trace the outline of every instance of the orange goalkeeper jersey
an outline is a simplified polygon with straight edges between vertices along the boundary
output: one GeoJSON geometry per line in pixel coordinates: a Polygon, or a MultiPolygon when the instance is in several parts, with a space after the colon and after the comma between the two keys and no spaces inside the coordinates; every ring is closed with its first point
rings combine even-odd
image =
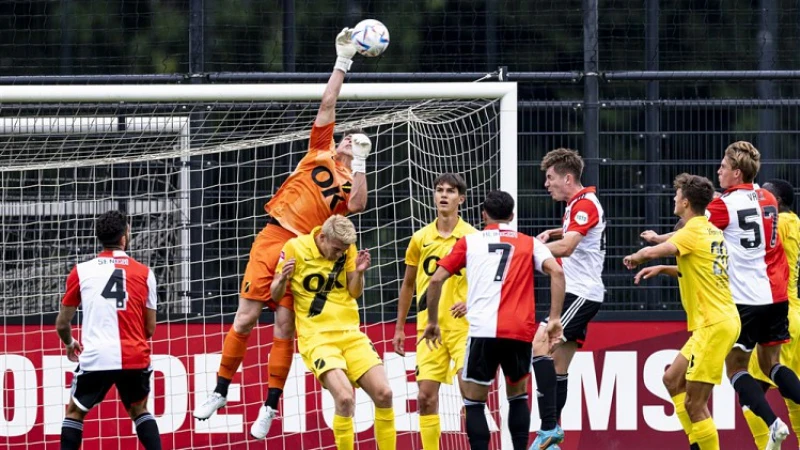
{"type": "Polygon", "coordinates": [[[348,202],[352,185],[352,173],[350,169],[335,161],[336,154],[333,139],[334,123],[319,127],[314,124],[311,133],[308,152],[299,163],[297,167],[265,206],[266,212],[280,223],[282,227],[298,235],[309,234],[314,227],[322,225],[326,219],[335,214],[348,214],[348,202]]]}

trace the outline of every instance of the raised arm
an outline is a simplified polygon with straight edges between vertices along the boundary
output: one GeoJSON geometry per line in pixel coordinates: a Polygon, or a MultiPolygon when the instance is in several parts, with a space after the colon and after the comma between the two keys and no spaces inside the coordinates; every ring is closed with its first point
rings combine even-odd
{"type": "Polygon", "coordinates": [[[315,120],[315,125],[319,127],[327,125],[335,121],[335,109],[337,101],[344,79],[344,75],[350,68],[352,63],[352,59],[356,52],[355,47],[352,42],[351,37],[352,30],[348,28],[344,28],[337,36],[335,42],[337,57],[334,69],[329,79],[324,92],[319,110],[315,120]]]}

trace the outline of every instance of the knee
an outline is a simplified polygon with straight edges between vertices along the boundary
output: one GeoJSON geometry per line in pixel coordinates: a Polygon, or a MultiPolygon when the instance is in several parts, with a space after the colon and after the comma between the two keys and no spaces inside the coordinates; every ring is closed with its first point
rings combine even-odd
{"type": "Polygon", "coordinates": [[[245,309],[241,309],[237,310],[234,320],[233,327],[236,332],[242,334],[249,334],[257,322],[260,315],[261,310],[254,308],[249,308],[245,309]]]}
{"type": "Polygon", "coordinates": [[[438,395],[422,390],[420,390],[418,394],[418,404],[420,412],[424,415],[433,414],[438,411],[438,395]]]}
{"type": "Polygon", "coordinates": [[[295,331],[294,314],[290,312],[285,313],[277,315],[275,327],[275,336],[282,339],[291,339],[294,337],[295,331]]]}
{"type": "Polygon", "coordinates": [[[354,412],[354,397],[352,393],[345,393],[339,395],[335,400],[335,405],[336,413],[341,416],[346,417],[352,417],[354,412]]]}
{"type": "Polygon", "coordinates": [[[392,407],[392,400],[393,394],[390,387],[387,385],[381,387],[375,392],[374,397],[374,401],[376,406],[382,408],[387,408],[392,407]]]}
{"type": "Polygon", "coordinates": [[[681,377],[667,370],[664,374],[662,378],[662,382],[671,396],[675,396],[684,390],[683,387],[683,383],[681,377]]]}
{"type": "Polygon", "coordinates": [[[140,402],[142,403],[133,404],[128,407],[127,411],[131,419],[134,420],[142,414],[147,413],[146,402],[140,402]]]}
{"type": "Polygon", "coordinates": [[[80,420],[82,421],[87,413],[82,410],[72,401],[70,401],[67,407],[65,417],[72,419],[80,420]]]}

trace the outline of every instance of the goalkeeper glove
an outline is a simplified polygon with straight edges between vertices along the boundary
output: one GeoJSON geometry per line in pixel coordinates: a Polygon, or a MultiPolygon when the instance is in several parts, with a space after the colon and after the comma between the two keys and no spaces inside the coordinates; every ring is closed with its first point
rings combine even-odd
{"type": "Polygon", "coordinates": [[[337,57],[334,69],[338,69],[345,73],[349,70],[352,64],[352,59],[356,52],[356,48],[352,41],[352,29],[348,28],[344,28],[337,36],[335,42],[337,57]]]}
{"type": "Polygon", "coordinates": [[[371,140],[365,135],[360,133],[351,135],[351,150],[353,157],[351,164],[351,168],[353,173],[359,172],[366,173],[366,159],[370,154],[372,146],[371,140]]]}

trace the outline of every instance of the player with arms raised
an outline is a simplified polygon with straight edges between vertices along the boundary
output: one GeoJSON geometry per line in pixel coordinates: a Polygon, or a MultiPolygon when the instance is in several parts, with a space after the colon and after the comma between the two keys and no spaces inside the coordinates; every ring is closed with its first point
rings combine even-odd
{"type": "MultiPolygon", "coordinates": [[[[553,255],[561,260],[566,282],[566,293],[561,321],[563,328],[563,340],[554,349],[552,354],[557,374],[557,415],[559,419],[567,399],[568,369],[577,349],[582,347],[587,336],[588,323],[595,317],[603,302],[605,289],[602,279],[602,273],[605,256],[605,221],[604,212],[597,196],[595,186],[584,187],[580,180],[584,163],[577,151],[561,148],[548,152],[542,160],[541,167],[546,177],[545,186],[554,200],[567,202],[562,228],[547,230],[536,237],[546,243],[553,255]]],[[[541,326],[536,332],[541,335],[546,331],[541,326]]]]}
{"type": "Polygon", "coordinates": [[[311,133],[308,153],[264,208],[270,216],[268,224],[259,234],[253,244],[242,282],[239,303],[233,325],[225,337],[215,390],[204,402],[195,408],[193,416],[204,421],[225,404],[229,386],[245,355],[249,336],[265,305],[274,311],[276,316],[273,341],[269,359],[269,389],[267,398],[250,430],[252,436],[258,439],[266,437],[272,422],[277,415],[278,403],[291,367],[294,348],[294,316],[291,293],[279,298],[271,297],[270,288],[281,248],[290,239],[307,233],[333,215],[361,212],[365,207],[367,200],[366,159],[371,149],[371,142],[364,134],[348,131],[338,146],[334,148],[335,107],[345,76],[351,65],[355,50],[350,38],[351,29],[343,29],[336,38],[337,60],[325,90],[311,133]]]}
{"type": "Polygon", "coordinates": [[[538,389],[544,400],[539,402],[542,428],[534,443],[536,449],[547,449],[563,440],[563,433],[556,421],[556,375],[552,359],[548,356],[551,344],[561,338],[560,316],[564,299],[564,273],[545,245],[536,239],[511,229],[508,224],[513,218],[514,200],[506,191],[490,191],[484,200],[482,215],[487,227],[483,231],[465,236],[457,241],[451,253],[437,263],[439,267],[431,278],[428,288],[428,322],[420,340],[434,348],[442,343],[438,312],[444,281],[465,268],[468,285],[467,316],[469,327],[466,356],[461,376],[461,388],[466,408],[466,428],[472,450],[489,450],[490,434],[485,415],[485,407],[490,386],[500,365],[508,381],[507,390],[509,405],[508,425],[515,450],[526,450],[529,436],[530,414],[526,381],[531,369],[531,354],[538,389]],[[532,344],[536,330],[534,295],[534,269],[551,276],[551,310],[545,338],[532,344]]]}
{"type": "MultiPolygon", "coordinates": [[[[434,200],[437,210],[437,219],[415,233],[410,241],[406,254],[406,272],[400,292],[396,329],[393,341],[394,351],[404,357],[405,325],[416,283],[417,303],[417,329],[420,336],[427,324],[427,290],[430,279],[437,267],[436,263],[448,254],[457,240],[477,231],[458,216],[459,206],[465,201],[466,183],[458,174],[447,173],[439,176],[434,182],[434,200]]],[[[442,345],[433,350],[424,345],[417,345],[417,360],[416,379],[419,386],[418,398],[420,434],[424,450],[438,450],[441,428],[438,412],[439,391],[441,383],[451,384],[454,373],[460,374],[464,359],[469,322],[465,319],[467,284],[461,273],[457,273],[455,277],[444,283],[439,322],[442,335],[442,345]]]]}
{"type": "Polygon", "coordinates": [[[362,387],[375,403],[375,438],[379,450],[395,450],[396,434],[392,404],[392,392],[380,358],[368,337],[361,331],[357,299],[364,290],[364,274],[371,262],[368,250],[357,251],[355,244],[357,232],[351,221],[343,216],[336,215],[328,218],[322,226],[314,228],[310,233],[291,240],[284,245],[271,287],[273,298],[281,298],[290,288],[294,298],[299,351],[307,367],[332,395],[335,403],[335,412],[332,425],[337,450],[350,450],[354,449],[354,432],[353,417],[355,405],[353,386],[362,387]]]}
{"type": "Polygon", "coordinates": [[[152,371],[148,338],[153,336],[156,326],[157,287],[155,277],[151,269],[128,256],[125,251],[130,241],[130,229],[126,215],[119,211],[109,211],[96,218],[96,236],[104,248],[96,258],[76,265],[67,277],[66,290],[56,322],[57,333],[66,347],[69,360],[79,363],[73,381],[70,399],[61,431],[61,450],[76,450],[81,447],[84,418],[92,408],[101,402],[111,387],[116,386],[121,401],[136,427],[137,435],[145,450],[161,450],[161,443],[157,423],[146,407],[152,371]],[[79,305],[83,311],[80,343],[73,339],[70,324],[79,305]]]}
{"type": "Polygon", "coordinates": [[[675,178],[675,212],[686,225],[665,242],[653,247],[646,247],[623,259],[625,266],[632,269],[652,259],[677,256],[677,266],[655,266],[644,268],[635,275],[635,284],[662,273],[678,279],[682,303],[686,312],[688,329],[692,334],[664,375],[664,383],[673,400],[677,414],[693,448],[719,450],[719,436],[707,405],[713,386],[721,384],[727,351],[734,345],[741,329],[740,319],[730,291],[727,270],[728,255],[722,231],[709,222],[704,213],[715,192],[709,179],[684,173],[675,178]]]}

